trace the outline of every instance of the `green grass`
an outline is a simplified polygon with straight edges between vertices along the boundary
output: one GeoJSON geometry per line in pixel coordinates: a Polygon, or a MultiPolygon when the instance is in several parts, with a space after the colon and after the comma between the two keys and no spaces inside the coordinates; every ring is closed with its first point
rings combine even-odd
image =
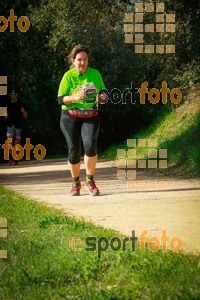
{"type": "Polygon", "coordinates": [[[44,160],[49,159],[67,159],[67,158],[66,154],[57,154],[53,155],[46,155],[44,159],[44,160]]]}
{"type": "MultiPolygon", "coordinates": [[[[131,138],[138,139],[157,139],[158,143],[157,149],[167,149],[168,153],[168,167],[167,172],[169,173],[187,174],[190,176],[200,176],[200,170],[199,166],[200,164],[200,137],[199,133],[200,123],[200,91],[197,97],[191,99],[192,93],[187,96],[187,101],[170,111],[165,108],[161,111],[159,116],[157,116],[152,124],[147,129],[143,130],[131,138]]],[[[117,149],[127,149],[126,141],[120,145],[114,145],[104,152],[104,157],[109,158],[116,158],[117,154],[117,149]]],[[[137,148],[137,157],[147,157],[148,148],[144,149],[137,148]]]]}
{"type": "Polygon", "coordinates": [[[96,236],[98,240],[102,235],[110,239],[115,236],[123,237],[113,231],[97,227],[80,219],[69,217],[62,212],[35,202],[0,186],[0,218],[7,218],[8,238],[0,238],[0,249],[8,249],[8,259],[0,259],[0,299],[7,300],[23,299],[27,300],[36,299],[119,299],[200,299],[200,256],[181,253],[173,253],[170,249],[165,252],[152,252],[148,250],[140,252],[138,244],[135,251],[131,251],[131,245],[127,246],[126,250],[115,252],[109,249],[98,257],[97,252],[86,252],[85,237],[96,236]],[[70,243],[74,237],[84,242],[75,246],[82,251],[75,251],[70,243]]]}

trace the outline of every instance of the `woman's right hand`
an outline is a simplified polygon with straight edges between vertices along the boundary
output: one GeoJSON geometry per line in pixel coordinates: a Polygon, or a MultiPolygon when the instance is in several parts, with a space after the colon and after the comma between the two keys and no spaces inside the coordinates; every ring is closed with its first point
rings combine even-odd
{"type": "Polygon", "coordinates": [[[73,95],[74,102],[79,102],[86,97],[86,92],[83,90],[78,91],[76,94],[73,95]]]}
{"type": "Polygon", "coordinates": [[[83,103],[83,101],[82,101],[86,96],[86,92],[83,90],[79,91],[75,93],[74,91],[71,95],[67,96],[63,96],[62,99],[63,104],[68,105],[72,104],[76,102],[83,103]]]}

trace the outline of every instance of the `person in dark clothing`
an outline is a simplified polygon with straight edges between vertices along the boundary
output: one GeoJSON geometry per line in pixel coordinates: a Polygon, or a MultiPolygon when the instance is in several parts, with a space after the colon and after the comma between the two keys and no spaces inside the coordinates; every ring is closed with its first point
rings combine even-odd
{"type": "MultiPolygon", "coordinates": [[[[12,140],[11,144],[14,146],[21,143],[22,120],[23,116],[26,120],[28,116],[26,109],[25,111],[25,109],[23,104],[19,101],[18,100],[18,93],[14,90],[12,90],[10,94],[11,101],[8,103],[7,108],[7,118],[6,116],[7,122],[7,138],[11,138],[12,140]]],[[[16,164],[18,164],[18,161],[14,159],[11,152],[10,151],[9,160],[9,165],[16,164]]]]}

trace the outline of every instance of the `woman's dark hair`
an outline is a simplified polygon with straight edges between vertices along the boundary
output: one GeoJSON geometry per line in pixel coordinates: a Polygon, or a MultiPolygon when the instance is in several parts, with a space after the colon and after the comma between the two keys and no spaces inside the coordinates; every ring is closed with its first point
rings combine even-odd
{"type": "Polygon", "coordinates": [[[88,57],[90,53],[90,52],[89,48],[83,45],[79,44],[77,45],[73,48],[71,52],[68,56],[69,62],[71,67],[73,67],[73,61],[78,53],[83,51],[87,53],[88,57]]]}

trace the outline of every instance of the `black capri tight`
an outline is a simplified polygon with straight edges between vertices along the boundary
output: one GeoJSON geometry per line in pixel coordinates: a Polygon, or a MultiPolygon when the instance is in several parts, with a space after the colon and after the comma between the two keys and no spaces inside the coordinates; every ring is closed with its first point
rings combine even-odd
{"type": "Polygon", "coordinates": [[[85,155],[89,157],[94,157],[97,153],[97,141],[99,133],[100,121],[99,116],[95,116],[90,118],[80,118],[69,115],[71,114],[67,111],[62,111],[61,115],[60,124],[61,131],[63,132],[68,148],[68,161],[72,164],[76,164],[80,162],[81,150],[81,138],[82,138],[85,155]]]}

